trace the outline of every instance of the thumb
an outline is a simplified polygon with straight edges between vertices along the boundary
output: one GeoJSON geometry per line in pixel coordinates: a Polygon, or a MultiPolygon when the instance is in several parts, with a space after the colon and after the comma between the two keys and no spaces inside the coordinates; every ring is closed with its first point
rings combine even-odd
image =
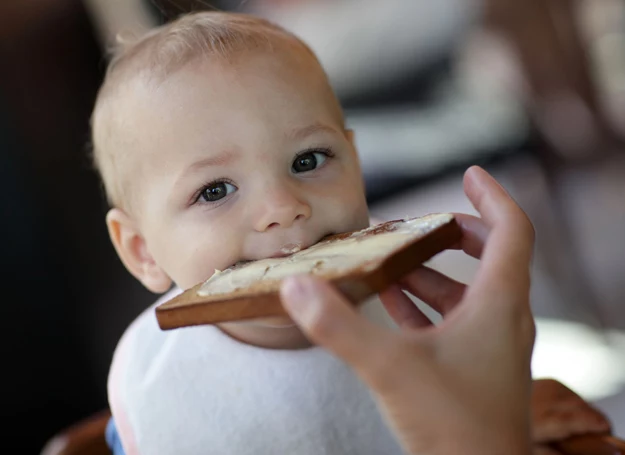
{"type": "Polygon", "coordinates": [[[311,341],[325,348],[344,361],[357,371],[365,381],[373,379],[376,374],[384,374],[375,366],[384,363],[387,353],[385,349],[388,344],[390,333],[374,325],[356,311],[350,303],[330,283],[308,275],[286,278],[281,287],[280,294],[284,308],[311,341]]]}

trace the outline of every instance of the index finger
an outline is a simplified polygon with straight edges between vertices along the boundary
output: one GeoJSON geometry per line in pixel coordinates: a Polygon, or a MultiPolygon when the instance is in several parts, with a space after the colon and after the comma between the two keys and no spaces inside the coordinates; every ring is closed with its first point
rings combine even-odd
{"type": "Polygon", "coordinates": [[[473,258],[480,259],[482,254],[483,248],[489,233],[490,229],[482,219],[472,215],[461,213],[452,213],[461,229],[462,237],[459,243],[451,248],[454,249],[460,249],[473,258]]]}
{"type": "Polygon", "coordinates": [[[492,296],[495,295],[503,297],[509,295],[526,296],[529,290],[530,268],[534,242],[534,229],[528,217],[501,185],[483,169],[474,166],[466,172],[464,182],[465,192],[484,222],[490,230],[482,252],[480,267],[470,292],[477,292],[492,296]]]}

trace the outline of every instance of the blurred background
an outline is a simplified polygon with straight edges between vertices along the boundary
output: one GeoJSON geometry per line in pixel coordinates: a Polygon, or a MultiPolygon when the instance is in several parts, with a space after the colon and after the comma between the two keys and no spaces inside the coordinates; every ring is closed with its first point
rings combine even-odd
{"type": "MultiPolygon", "coordinates": [[[[538,377],[551,376],[563,381],[608,413],[618,434],[625,437],[625,3],[621,0],[275,0],[226,1],[157,0],[1,0],[0,7],[0,226],[4,325],[1,335],[4,435],[26,434],[7,443],[18,443],[16,453],[37,453],[50,437],[67,426],[107,407],[105,382],[114,347],[129,322],[155,299],[126,273],[110,245],[104,223],[106,206],[88,156],[89,115],[107,63],[107,51],[117,34],[137,35],[186,11],[209,8],[250,12],[269,18],[302,37],[319,56],[346,110],[349,125],[355,130],[372,214],[384,220],[441,211],[473,211],[462,193],[461,172],[472,164],[482,164],[506,186],[536,224],[537,241],[532,299],[539,326],[533,373],[538,377]]],[[[474,261],[452,251],[434,259],[432,265],[458,278],[469,282],[477,266],[474,261]]]]}

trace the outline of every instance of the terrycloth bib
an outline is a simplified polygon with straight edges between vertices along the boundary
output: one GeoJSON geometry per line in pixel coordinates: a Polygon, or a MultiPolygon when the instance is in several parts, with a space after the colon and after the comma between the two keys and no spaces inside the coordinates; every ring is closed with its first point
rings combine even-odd
{"type": "MultiPolygon", "coordinates": [[[[300,350],[267,350],[239,343],[211,325],[164,332],[159,329],[152,306],[138,317],[125,333],[116,350],[108,382],[110,404],[126,454],[163,455],[225,454],[230,455],[269,455],[286,454],[313,455],[328,454],[335,455],[402,454],[401,449],[383,422],[367,389],[347,366],[320,348],[300,350]]],[[[157,304],[172,297],[171,293],[162,298],[157,304]]]]}

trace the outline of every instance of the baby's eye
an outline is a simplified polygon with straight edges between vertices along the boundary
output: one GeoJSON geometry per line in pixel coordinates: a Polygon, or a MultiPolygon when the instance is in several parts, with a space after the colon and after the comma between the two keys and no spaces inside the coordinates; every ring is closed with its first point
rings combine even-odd
{"type": "Polygon", "coordinates": [[[295,173],[300,173],[312,171],[325,162],[329,155],[328,153],[320,151],[315,152],[311,151],[312,152],[306,152],[299,155],[297,157],[292,165],[292,171],[295,173]]]}
{"type": "Polygon", "coordinates": [[[230,183],[222,181],[220,182],[215,182],[208,185],[202,190],[200,194],[200,198],[207,202],[215,202],[236,191],[238,191],[236,187],[230,183]]]}

